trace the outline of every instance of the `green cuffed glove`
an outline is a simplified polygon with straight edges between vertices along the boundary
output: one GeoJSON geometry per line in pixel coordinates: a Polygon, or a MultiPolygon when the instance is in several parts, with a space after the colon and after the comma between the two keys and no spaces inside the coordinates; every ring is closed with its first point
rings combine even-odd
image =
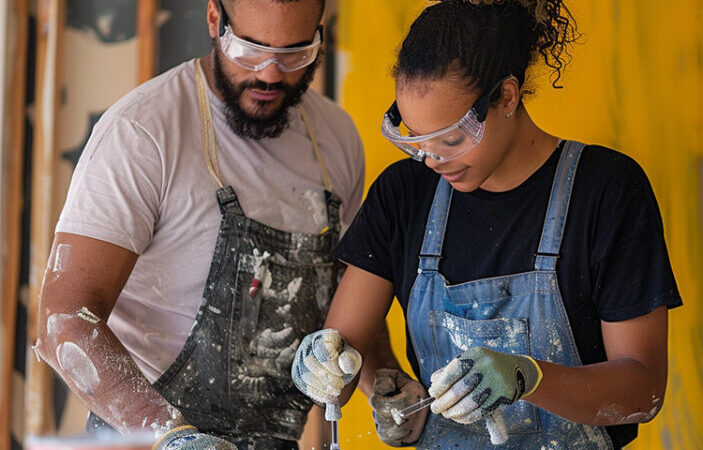
{"type": "Polygon", "coordinates": [[[472,423],[487,415],[503,404],[508,405],[533,393],[542,379],[542,372],[536,361],[529,356],[504,353],[480,347],[472,347],[451,361],[444,367],[432,374],[429,394],[437,399],[431,405],[432,411],[456,422],[465,424],[472,423]]]}
{"type": "Polygon", "coordinates": [[[175,428],[164,434],[153,446],[151,450],[237,450],[237,447],[232,443],[226,440],[214,436],[199,432],[195,427],[188,425],[175,428]]]}

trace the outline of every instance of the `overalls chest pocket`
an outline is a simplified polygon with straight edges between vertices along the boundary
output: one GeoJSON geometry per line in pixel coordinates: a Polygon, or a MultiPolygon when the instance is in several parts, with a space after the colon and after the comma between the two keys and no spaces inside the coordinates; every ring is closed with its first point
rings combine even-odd
{"type": "Polygon", "coordinates": [[[245,371],[249,377],[263,376],[290,379],[290,369],[295,352],[303,337],[321,328],[327,313],[336,284],[336,265],[331,262],[308,264],[285,260],[277,255],[265,258],[248,254],[241,254],[237,265],[236,282],[236,302],[232,324],[233,349],[237,359],[236,372],[245,371]],[[250,295],[256,273],[260,286],[254,296],[250,295]]]}
{"type": "MultiPolygon", "coordinates": [[[[484,320],[474,320],[451,314],[445,311],[431,310],[429,314],[429,324],[435,351],[438,359],[435,363],[437,368],[443,367],[455,357],[472,347],[483,347],[502,352],[518,354],[530,354],[529,335],[529,318],[500,318],[484,320]]],[[[509,434],[523,434],[540,432],[539,414],[537,408],[524,400],[519,400],[512,405],[500,407],[505,419],[506,428],[509,434]]],[[[481,420],[471,424],[465,425],[449,421],[443,422],[443,425],[452,426],[473,434],[487,435],[485,421],[481,420]]]]}

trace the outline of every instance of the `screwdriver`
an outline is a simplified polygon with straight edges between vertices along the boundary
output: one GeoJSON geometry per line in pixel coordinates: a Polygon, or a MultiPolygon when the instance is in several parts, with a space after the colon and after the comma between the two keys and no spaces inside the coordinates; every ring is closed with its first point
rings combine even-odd
{"type": "Polygon", "coordinates": [[[326,403],[325,408],[325,419],[331,423],[332,439],[330,446],[330,450],[340,450],[339,442],[338,429],[338,421],[341,417],[341,410],[338,404],[331,403],[326,403]]]}
{"type": "MultiPolygon", "coordinates": [[[[485,417],[487,430],[488,430],[492,445],[498,445],[507,442],[508,436],[502,413],[497,408],[493,412],[485,417]]],[[[434,397],[428,397],[402,410],[392,409],[391,413],[396,424],[400,425],[403,419],[410,415],[415,413],[431,405],[435,399],[434,397]]]]}

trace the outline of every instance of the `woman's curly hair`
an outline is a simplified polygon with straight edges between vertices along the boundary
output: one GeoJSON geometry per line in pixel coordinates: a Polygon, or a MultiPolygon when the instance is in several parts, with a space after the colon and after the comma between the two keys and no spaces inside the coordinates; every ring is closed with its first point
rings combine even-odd
{"type": "Polygon", "coordinates": [[[445,0],[426,8],[413,24],[401,47],[393,74],[395,78],[411,79],[440,77],[449,72],[459,71],[470,81],[470,85],[482,91],[509,75],[514,75],[522,85],[525,80],[527,69],[540,58],[552,71],[552,84],[556,89],[564,68],[571,58],[569,46],[579,38],[574,18],[562,0],[445,0]]]}
{"type": "Polygon", "coordinates": [[[507,1],[516,1],[526,8],[530,10],[540,37],[538,45],[538,50],[547,66],[554,69],[555,77],[553,87],[561,87],[556,84],[561,76],[561,69],[570,61],[571,57],[569,50],[569,45],[579,39],[574,18],[562,0],[466,0],[475,5],[500,3],[507,1]],[[562,55],[567,57],[562,61],[562,55]]]}

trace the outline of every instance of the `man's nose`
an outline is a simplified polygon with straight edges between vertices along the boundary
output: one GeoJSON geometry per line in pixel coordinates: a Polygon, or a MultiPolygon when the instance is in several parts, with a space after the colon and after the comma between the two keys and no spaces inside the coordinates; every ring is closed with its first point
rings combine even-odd
{"type": "Polygon", "coordinates": [[[282,81],[284,77],[284,73],[279,68],[275,60],[271,60],[264,68],[257,72],[257,79],[265,83],[270,84],[278,83],[282,81]]]}

